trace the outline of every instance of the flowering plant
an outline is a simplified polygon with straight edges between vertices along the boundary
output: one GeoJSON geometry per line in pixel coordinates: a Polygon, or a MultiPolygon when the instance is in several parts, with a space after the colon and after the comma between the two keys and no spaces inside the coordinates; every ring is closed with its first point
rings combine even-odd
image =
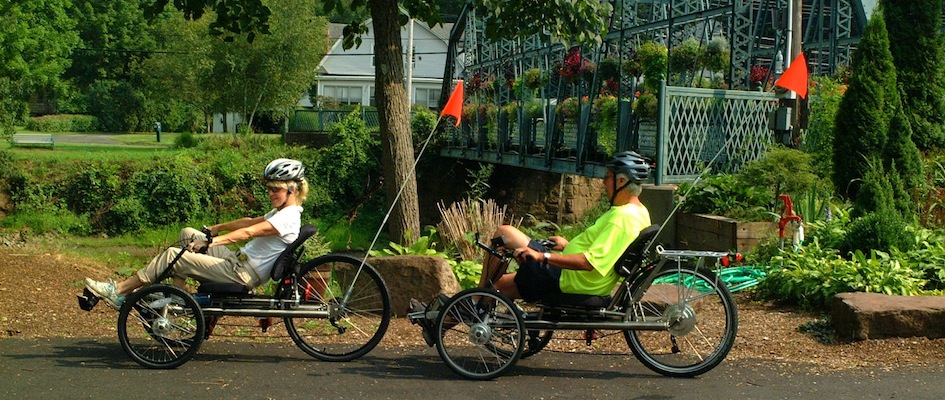
{"type": "Polygon", "coordinates": [[[769,68],[764,66],[751,66],[750,71],[749,81],[752,83],[759,83],[765,81],[768,77],[769,72],[769,68]]]}
{"type": "Polygon", "coordinates": [[[468,89],[471,93],[475,93],[479,91],[488,89],[492,87],[494,83],[494,77],[484,72],[480,71],[473,74],[467,85],[468,89]]]}
{"type": "Polygon", "coordinates": [[[592,73],[594,68],[593,64],[588,60],[582,57],[581,51],[579,47],[573,47],[568,52],[559,71],[559,75],[568,81],[572,83],[588,73],[592,73]]]}

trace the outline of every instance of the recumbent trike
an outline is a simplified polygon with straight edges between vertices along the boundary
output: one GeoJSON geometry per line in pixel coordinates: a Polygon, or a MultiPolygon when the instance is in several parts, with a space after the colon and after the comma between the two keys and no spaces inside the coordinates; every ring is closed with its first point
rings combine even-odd
{"type": "MultiPolygon", "coordinates": [[[[408,318],[424,327],[425,340],[436,346],[441,358],[456,374],[468,379],[491,379],[502,375],[520,359],[536,354],[547,345],[556,331],[584,331],[588,345],[599,331],[621,331],[634,356],[651,370],[671,377],[693,377],[711,370],[725,358],[734,343],[737,330],[736,305],[727,287],[706,263],[726,264],[738,255],[721,252],[665,250],[657,246],[655,259],[648,261],[649,247],[659,231],[659,224],[643,230],[623,254],[614,269],[623,278],[612,296],[600,296],[567,294],[550,302],[545,301],[534,304],[517,303],[491,288],[469,289],[454,295],[440,305],[409,313],[408,318]]],[[[507,264],[511,258],[511,250],[501,251],[502,242],[489,246],[479,243],[480,247],[507,264]]]]}
{"type": "MultiPolygon", "coordinates": [[[[245,286],[237,284],[202,283],[193,295],[175,286],[164,284],[154,284],[143,287],[127,296],[119,311],[118,336],[123,349],[134,361],[148,368],[176,368],[195,355],[203,341],[208,338],[218,319],[224,316],[251,316],[265,319],[282,318],[288,335],[307,354],[324,361],[349,361],[366,354],[378,344],[387,330],[391,318],[389,293],[383,279],[373,267],[353,257],[335,254],[328,254],[303,263],[299,261],[305,250],[304,242],[316,232],[315,226],[305,224],[300,231],[298,238],[284,250],[276,260],[270,277],[275,281],[273,294],[252,294],[245,286]]],[[[171,270],[194,239],[177,246],[181,250],[156,282],[162,282],[171,276],[171,270]]],[[[91,310],[99,300],[86,288],[79,300],[80,308],[91,310]]]]}

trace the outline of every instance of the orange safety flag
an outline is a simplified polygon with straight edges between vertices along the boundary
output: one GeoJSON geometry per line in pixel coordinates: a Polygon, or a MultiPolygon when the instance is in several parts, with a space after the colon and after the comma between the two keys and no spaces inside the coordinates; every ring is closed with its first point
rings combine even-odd
{"type": "Polygon", "coordinates": [[[796,59],[791,64],[788,68],[775,83],[775,85],[796,92],[802,98],[806,98],[808,91],[808,73],[806,60],[804,54],[800,53],[796,59]]]}
{"type": "Polygon", "coordinates": [[[463,80],[459,80],[442,111],[440,115],[441,118],[446,115],[450,115],[456,118],[455,126],[459,126],[461,121],[462,109],[464,98],[463,80]]]}

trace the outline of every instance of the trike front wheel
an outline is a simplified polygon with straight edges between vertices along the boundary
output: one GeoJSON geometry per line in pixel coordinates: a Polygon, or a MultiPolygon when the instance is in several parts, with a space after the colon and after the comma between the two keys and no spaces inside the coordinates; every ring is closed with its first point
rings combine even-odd
{"type": "Polygon", "coordinates": [[[523,352],[525,336],[524,320],[519,309],[505,296],[493,290],[479,289],[471,289],[459,293],[451,298],[443,307],[439,313],[435,327],[437,336],[437,349],[443,361],[455,372],[466,379],[485,380],[492,379],[503,374],[517,362],[523,352]]]}
{"type": "MultiPolygon", "coordinates": [[[[633,321],[664,322],[668,323],[668,330],[654,331],[624,330],[625,338],[635,356],[648,368],[663,375],[675,377],[693,377],[711,370],[723,360],[734,345],[737,329],[737,314],[735,302],[726,286],[708,269],[696,269],[685,264],[660,271],[639,302],[629,305],[626,318],[633,321]]],[[[638,289],[632,288],[631,293],[638,289]]]]}
{"type": "Polygon", "coordinates": [[[134,361],[148,368],[170,369],[183,364],[195,355],[204,339],[205,321],[201,309],[192,296],[180,288],[166,285],[152,285],[139,290],[129,295],[120,309],[118,323],[118,336],[123,349],[134,361]]]}

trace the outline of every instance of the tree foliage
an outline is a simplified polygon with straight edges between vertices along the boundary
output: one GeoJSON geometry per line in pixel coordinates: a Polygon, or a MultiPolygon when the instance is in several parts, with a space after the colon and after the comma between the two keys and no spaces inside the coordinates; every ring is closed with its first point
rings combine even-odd
{"type": "Polygon", "coordinates": [[[834,162],[833,177],[834,185],[839,194],[855,198],[861,180],[869,167],[868,156],[884,153],[888,133],[891,110],[899,105],[893,103],[899,99],[896,90],[896,73],[889,47],[889,41],[884,22],[880,13],[875,13],[869,21],[853,56],[849,86],[840,104],[837,114],[834,137],[834,162]]]}
{"type": "Polygon", "coordinates": [[[0,133],[11,133],[13,125],[21,120],[25,115],[27,98],[31,93],[42,92],[52,93],[61,89],[61,75],[70,63],[68,56],[78,41],[78,37],[74,30],[75,22],[68,14],[72,3],[67,0],[32,0],[30,1],[7,1],[0,3],[0,133]]]}
{"type": "Polygon", "coordinates": [[[890,48],[897,71],[898,80],[903,91],[903,103],[913,135],[913,140],[920,149],[927,150],[945,145],[945,39],[941,33],[941,15],[943,7],[943,0],[916,1],[912,0],[884,0],[882,4],[886,23],[889,30],[890,48]]]}
{"type": "Polygon", "coordinates": [[[834,182],[840,193],[850,195],[857,207],[856,214],[865,215],[874,212],[884,212],[886,207],[891,207],[903,217],[911,219],[915,214],[912,194],[905,188],[916,188],[922,179],[922,167],[919,152],[912,140],[912,131],[906,115],[896,82],[897,72],[889,49],[890,43],[882,13],[877,11],[870,20],[853,59],[850,86],[843,99],[837,116],[834,140],[834,182]]]}

